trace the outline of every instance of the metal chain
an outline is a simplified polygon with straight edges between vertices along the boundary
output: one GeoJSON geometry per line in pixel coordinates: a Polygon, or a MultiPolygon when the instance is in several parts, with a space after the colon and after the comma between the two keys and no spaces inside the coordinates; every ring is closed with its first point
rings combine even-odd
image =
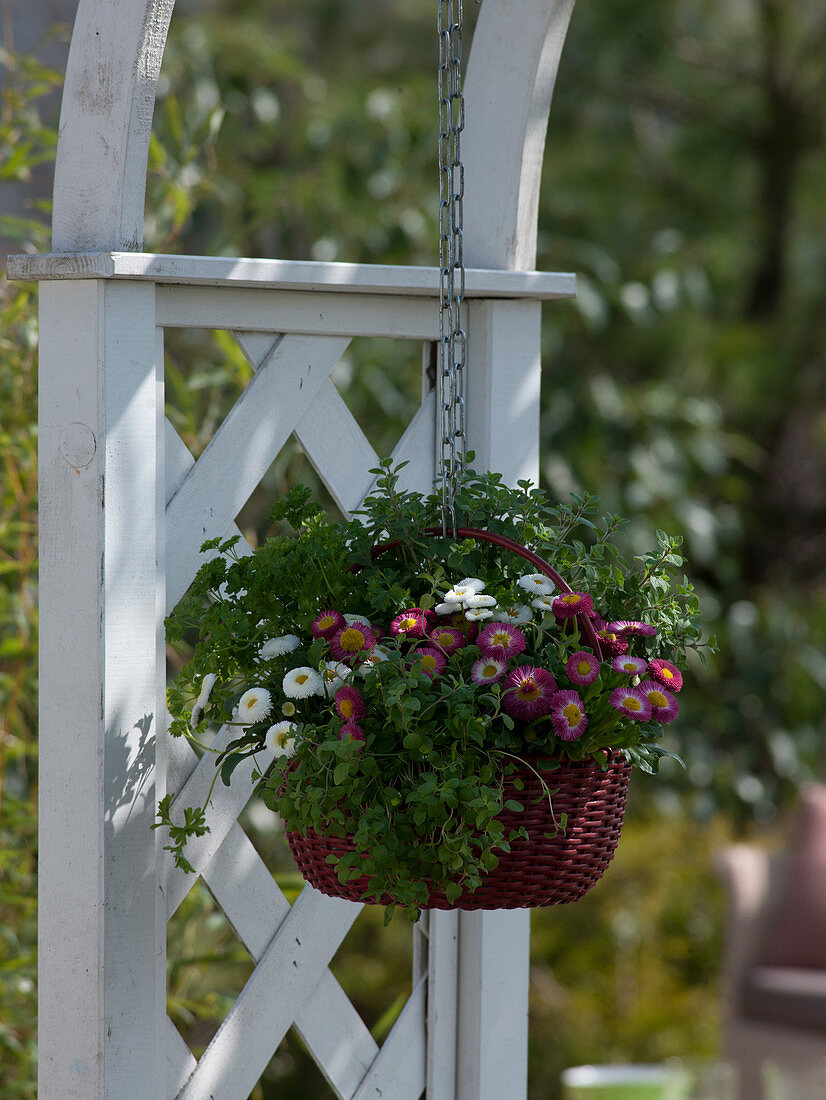
{"type": "Polygon", "coordinates": [[[463,302],[465,291],[465,273],[463,257],[463,220],[464,168],[460,155],[460,136],[464,126],[465,105],[462,89],[462,0],[437,0],[439,47],[438,85],[439,103],[439,139],[438,143],[439,179],[440,350],[437,377],[437,400],[440,412],[441,440],[439,448],[439,473],[442,491],[442,530],[456,529],[455,497],[465,462],[465,424],[464,373],[466,362],[467,337],[463,322],[463,302]]]}

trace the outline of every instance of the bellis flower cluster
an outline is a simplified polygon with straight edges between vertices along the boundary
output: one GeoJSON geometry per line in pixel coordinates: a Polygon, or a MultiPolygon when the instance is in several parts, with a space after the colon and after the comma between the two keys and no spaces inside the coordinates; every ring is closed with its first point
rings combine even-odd
{"type": "MultiPolygon", "coordinates": [[[[171,639],[198,634],[194,652],[169,693],[172,731],[212,745],[225,783],[240,762],[251,756],[260,795],[292,831],[352,836],[372,896],[392,897],[410,909],[426,902],[426,883],[474,886],[509,842],[498,825],[504,777],[518,765],[553,767],[563,760],[607,760],[610,752],[622,752],[631,763],[654,772],[662,755],[674,755],[661,739],[677,715],[687,648],[700,647],[698,604],[688,581],[674,574],[682,563],[678,540],[658,532],[656,549],[628,564],[612,542],[623,522],[617,517],[599,517],[594,498],[577,496],[571,504],[552,505],[527,482],[509,490],[495,474],[465,473],[456,503],[464,527],[507,537],[554,566],[547,574],[506,546],[468,537],[446,537],[440,527],[440,493],[426,497],[399,489],[399,470],[383,464],[377,471],[377,488],[352,522],[329,524],[303,489],[294,490],[272,511],[273,522],[291,525],[250,555],[239,556],[232,539],[204,544],[214,556],[203,565],[189,594],[168,621],[171,639]]],[[[339,876],[356,875],[356,863],[343,856],[339,876]]],[[[182,826],[177,826],[176,858],[183,858],[182,826]]],[[[161,819],[171,825],[171,804],[161,805],[161,819]]]]}

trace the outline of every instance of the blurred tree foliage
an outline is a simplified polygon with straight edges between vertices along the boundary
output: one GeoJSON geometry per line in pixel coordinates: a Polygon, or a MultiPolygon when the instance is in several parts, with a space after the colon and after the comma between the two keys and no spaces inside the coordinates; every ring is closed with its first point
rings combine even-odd
{"type": "MultiPolygon", "coordinates": [[[[630,548],[647,543],[653,527],[681,530],[721,653],[689,678],[673,746],[687,758],[688,770],[636,783],[633,811],[613,869],[591,897],[574,908],[535,915],[531,1094],[553,1096],[562,1063],[715,1052],[720,901],[708,872],[710,846],[725,833],[768,823],[804,780],[824,777],[826,416],[822,303],[826,289],[825,10],[819,0],[619,0],[575,9],[551,112],[541,205],[538,267],[579,273],[578,302],[549,304],[544,317],[542,480],[559,497],[582,487],[602,494],[606,507],[632,516],[630,548]]],[[[150,159],[145,247],[159,251],[430,264],[436,253],[435,30],[430,0],[217,0],[195,5],[179,1],[162,72],[150,159]]],[[[0,305],[0,918],[0,1097],[34,1097],[35,613],[35,318],[32,288],[3,284],[0,305]]],[[[195,1047],[205,1044],[249,966],[207,895],[194,892],[170,933],[170,1012],[195,1047]]],[[[168,413],[193,453],[200,453],[251,371],[229,334],[177,332],[167,345],[168,413]]],[[[418,400],[421,351],[402,342],[355,341],[333,377],[377,450],[388,453],[418,400]]],[[[23,180],[54,152],[54,134],[37,109],[58,78],[35,61],[6,53],[0,112],[0,181],[23,180]]],[[[387,1027],[407,985],[405,949],[393,928],[379,936],[366,913],[334,968],[378,1032],[387,1027]]],[[[322,490],[297,445],[290,444],[239,518],[251,540],[262,537],[271,497],[301,477],[322,490]]],[[[309,1070],[306,1053],[291,1039],[270,1066],[259,1096],[306,1097],[309,1070]]],[[[0,221],[1,232],[29,250],[46,249],[46,211],[33,209],[29,218],[0,221]]]]}

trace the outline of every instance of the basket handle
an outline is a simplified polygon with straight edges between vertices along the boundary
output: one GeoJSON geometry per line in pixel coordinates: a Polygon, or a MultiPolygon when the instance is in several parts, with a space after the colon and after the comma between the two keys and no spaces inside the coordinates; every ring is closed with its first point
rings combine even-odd
{"type": "MultiPolygon", "coordinates": [[[[451,534],[455,538],[469,538],[481,541],[485,541],[509,550],[523,558],[554,582],[561,593],[568,594],[573,591],[556,569],[537,554],[506,536],[479,529],[468,527],[459,527],[451,534]]],[[[598,660],[602,661],[603,657],[599,640],[590,617],[581,611],[577,616],[582,634],[598,660]]],[[[395,539],[388,542],[378,544],[371,550],[371,557],[376,557],[385,551],[400,545],[401,539],[395,539]]],[[[443,527],[430,527],[425,529],[425,535],[444,535],[443,527]]]]}

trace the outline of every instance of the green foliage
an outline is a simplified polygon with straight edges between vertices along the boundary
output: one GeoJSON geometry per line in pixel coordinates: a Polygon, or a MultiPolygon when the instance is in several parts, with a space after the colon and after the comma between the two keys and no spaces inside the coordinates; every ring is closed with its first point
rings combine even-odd
{"type": "MultiPolygon", "coordinates": [[[[439,526],[441,492],[426,496],[398,488],[399,469],[386,462],[374,471],[377,484],[354,520],[330,525],[304,487],[296,487],[270,512],[273,522],[288,520],[297,533],[269,538],[253,554],[238,558],[234,540],[211,539],[201,548],[213,556],[201,568],[187,596],[168,619],[168,639],[198,634],[191,662],[181,671],[169,693],[173,734],[193,735],[199,745],[205,720],[236,726],[236,735],[215,758],[224,784],[239,763],[267,747],[281,757],[261,789],[265,804],[280,813],[290,831],[353,838],[355,851],[334,859],[342,883],[366,877],[365,896],[390,898],[413,914],[427,903],[430,889],[446,889],[449,900],[477,887],[510,839],[497,816],[502,812],[504,778],[524,759],[601,759],[605,749],[621,749],[630,761],[654,772],[664,751],[658,742],[663,732],[656,711],[631,719],[614,704],[614,693],[629,686],[628,674],[603,661],[598,675],[580,687],[566,665],[585,645],[577,617],[563,618],[557,607],[568,598],[526,593],[526,562],[509,548],[470,538],[444,539],[439,526]],[[543,669],[554,678],[547,694],[568,689],[577,716],[572,736],[561,736],[548,704],[524,713],[510,701],[517,689],[502,677],[507,668],[543,669]],[[492,679],[478,681],[480,659],[494,656],[475,635],[486,620],[519,622],[511,628],[521,647],[493,667],[492,679]],[[451,595],[461,576],[483,578],[465,598],[451,595]],[[453,626],[444,649],[433,631],[439,622],[453,626]],[[387,636],[376,646],[373,631],[381,625],[387,636]],[[357,609],[356,620],[348,629],[343,615],[357,609]],[[409,611],[409,629],[398,617],[409,611]]],[[[676,540],[658,531],[656,550],[639,556],[634,568],[619,553],[611,540],[620,518],[600,516],[595,498],[577,494],[570,505],[553,505],[526,480],[513,490],[503,484],[500,475],[465,470],[456,495],[457,523],[515,538],[526,546],[550,556],[581,592],[586,591],[603,622],[644,619],[659,637],[636,637],[637,654],[683,662],[687,646],[699,645],[698,605],[690,584],[672,577],[683,564],[676,540]]],[[[160,807],[161,822],[170,829],[170,846],[180,866],[188,866],[183,853],[186,836],[205,831],[204,809],[187,808],[174,824],[168,799],[160,807]]],[[[527,580],[552,588],[540,573],[527,580]]],[[[507,808],[521,813],[522,804],[508,799],[507,808]]]]}
{"type": "MultiPolygon", "coordinates": [[[[4,281],[0,287],[0,601],[0,1066],[0,1097],[33,1100],[36,1092],[36,903],[35,898],[37,835],[36,797],[37,601],[37,431],[36,426],[37,334],[36,293],[30,285],[11,286],[4,281]]],[[[59,76],[33,57],[22,57],[4,49],[0,53],[3,80],[0,92],[0,181],[28,183],[35,168],[53,157],[56,133],[41,117],[41,102],[59,83],[59,76]]],[[[47,249],[48,230],[36,208],[25,216],[0,215],[0,234],[25,249],[47,249]]]]}

